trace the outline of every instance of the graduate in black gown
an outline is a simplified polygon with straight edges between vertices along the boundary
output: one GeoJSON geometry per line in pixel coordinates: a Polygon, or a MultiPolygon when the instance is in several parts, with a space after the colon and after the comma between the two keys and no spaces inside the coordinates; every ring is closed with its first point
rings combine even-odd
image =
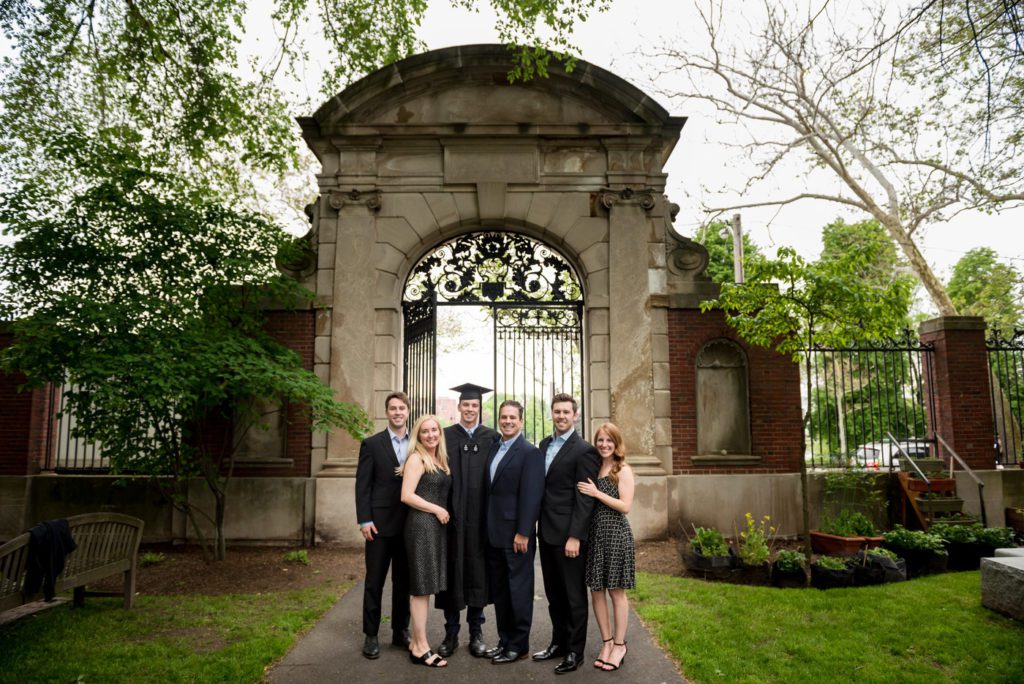
{"type": "Polygon", "coordinates": [[[465,609],[470,635],[470,653],[475,657],[489,657],[491,651],[482,639],[483,608],[490,602],[485,551],[486,547],[485,513],[483,498],[487,484],[486,460],[492,445],[499,439],[498,432],[480,423],[482,397],[493,390],[470,383],[451,388],[460,393],[458,405],[460,421],[444,429],[444,434],[453,481],[449,506],[452,516],[448,529],[449,569],[449,590],[437,597],[437,607],[444,609],[446,637],[436,652],[447,658],[458,648],[461,610],[465,609]]]}

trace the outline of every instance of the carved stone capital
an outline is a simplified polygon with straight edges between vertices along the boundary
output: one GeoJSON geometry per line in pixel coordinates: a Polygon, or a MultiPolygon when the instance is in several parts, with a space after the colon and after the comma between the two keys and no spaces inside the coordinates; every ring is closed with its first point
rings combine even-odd
{"type": "Polygon", "coordinates": [[[347,192],[334,190],[330,191],[328,198],[328,203],[334,210],[339,211],[346,205],[364,205],[371,211],[376,211],[381,208],[382,194],[380,190],[375,190],[367,192],[362,192],[356,189],[347,192]]]}
{"type": "Polygon", "coordinates": [[[610,210],[616,204],[637,204],[646,212],[650,212],[656,205],[655,191],[651,188],[635,189],[627,187],[623,189],[615,189],[605,188],[598,192],[598,199],[600,203],[606,210],[610,210]]]}

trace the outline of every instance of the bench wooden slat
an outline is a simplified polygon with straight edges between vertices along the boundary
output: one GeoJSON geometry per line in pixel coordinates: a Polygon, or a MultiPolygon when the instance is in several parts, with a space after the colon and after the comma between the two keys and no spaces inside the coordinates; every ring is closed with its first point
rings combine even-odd
{"type": "MultiPolygon", "coordinates": [[[[80,605],[85,593],[85,585],[119,573],[124,573],[123,603],[127,609],[133,606],[138,549],[142,538],[143,520],[118,513],[88,513],[67,518],[77,548],[67,556],[64,570],[56,580],[56,591],[74,589],[75,604],[80,605]]],[[[0,547],[0,611],[19,606],[38,597],[26,597],[23,592],[28,556],[30,533],[24,533],[0,547]]]]}

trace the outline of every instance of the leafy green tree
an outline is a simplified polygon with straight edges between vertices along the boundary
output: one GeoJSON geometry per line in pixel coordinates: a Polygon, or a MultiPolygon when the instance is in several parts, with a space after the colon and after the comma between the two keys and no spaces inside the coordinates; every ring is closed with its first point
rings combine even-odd
{"type": "MultiPolygon", "coordinates": [[[[719,284],[734,283],[733,239],[730,233],[723,236],[723,232],[731,229],[726,221],[713,221],[701,229],[696,236],[696,241],[703,245],[709,252],[709,262],[705,271],[712,281],[719,284]]],[[[753,262],[765,258],[759,246],[751,240],[748,234],[744,233],[742,237],[745,269],[748,269],[753,262]]]]}
{"type": "Polygon", "coordinates": [[[1024,275],[1010,264],[1000,260],[994,250],[987,248],[977,248],[969,251],[955,264],[947,288],[951,298],[962,315],[983,316],[991,327],[1009,335],[1015,327],[1024,327],[1024,275]]]}
{"type": "MultiPolygon", "coordinates": [[[[774,260],[766,260],[752,264],[744,285],[724,284],[719,299],[702,305],[704,310],[721,309],[728,322],[746,342],[799,358],[803,357],[807,397],[812,396],[810,355],[804,352],[815,343],[836,347],[848,345],[858,339],[889,336],[899,329],[905,318],[911,291],[906,281],[895,280],[882,289],[866,285],[863,274],[871,269],[884,243],[867,243],[861,249],[847,250],[816,262],[808,262],[789,247],[780,248],[774,260]]],[[[809,529],[809,513],[806,459],[800,458],[804,533],[809,529]]],[[[804,419],[806,424],[810,418],[810,405],[804,419]]]]}
{"type": "Polygon", "coordinates": [[[304,407],[315,430],[342,428],[358,439],[371,427],[363,409],[335,401],[332,391],[302,366],[297,354],[274,341],[263,329],[265,302],[276,300],[287,305],[309,300],[312,295],[279,270],[275,259],[293,260],[299,246],[267,220],[248,212],[225,209],[209,191],[153,168],[160,167],[131,148],[98,149],[87,141],[68,139],[63,149],[66,162],[84,172],[97,163],[108,171],[74,189],[68,202],[54,203],[48,183],[28,181],[1,196],[0,220],[17,240],[0,248],[0,277],[9,283],[1,313],[14,319],[15,343],[0,354],[2,367],[23,371],[33,387],[48,383],[76,388],[65,393],[65,405],[76,417],[74,436],[100,444],[115,473],[152,476],[203,539],[198,517],[205,517],[216,529],[216,558],[225,556],[224,514],[238,446],[234,437],[260,425],[260,406],[266,402],[304,407]],[[190,478],[203,479],[215,501],[212,512],[198,508],[186,495],[190,478]],[[215,441],[208,427],[219,420],[236,428],[215,441]]]}

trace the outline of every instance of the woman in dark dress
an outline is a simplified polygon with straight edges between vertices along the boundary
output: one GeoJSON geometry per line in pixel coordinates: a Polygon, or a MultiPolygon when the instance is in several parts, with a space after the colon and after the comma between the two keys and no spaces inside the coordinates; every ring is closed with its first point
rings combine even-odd
{"type": "Polygon", "coordinates": [[[621,431],[613,423],[604,423],[595,432],[594,444],[601,458],[597,481],[578,482],[579,491],[596,499],[589,535],[586,566],[586,582],[592,593],[593,611],[600,630],[603,646],[593,666],[606,671],[617,670],[622,664],[627,653],[626,636],[629,608],[625,590],[635,588],[635,554],[633,536],[626,515],[631,509],[634,493],[634,475],[630,466],[626,465],[621,431]],[[610,595],[614,616],[614,633],[609,617],[607,601],[610,595]]]}
{"type": "Polygon", "coordinates": [[[430,649],[426,634],[426,623],[430,597],[447,589],[447,538],[445,527],[449,520],[449,512],[445,507],[451,482],[445,443],[439,421],[435,416],[427,415],[418,419],[411,433],[408,456],[398,472],[403,476],[401,501],[411,509],[406,518],[404,537],[409,565],[411,639],[409,648],[411,662],[432,667],[444,667],[448,662],[430,649]]]}

